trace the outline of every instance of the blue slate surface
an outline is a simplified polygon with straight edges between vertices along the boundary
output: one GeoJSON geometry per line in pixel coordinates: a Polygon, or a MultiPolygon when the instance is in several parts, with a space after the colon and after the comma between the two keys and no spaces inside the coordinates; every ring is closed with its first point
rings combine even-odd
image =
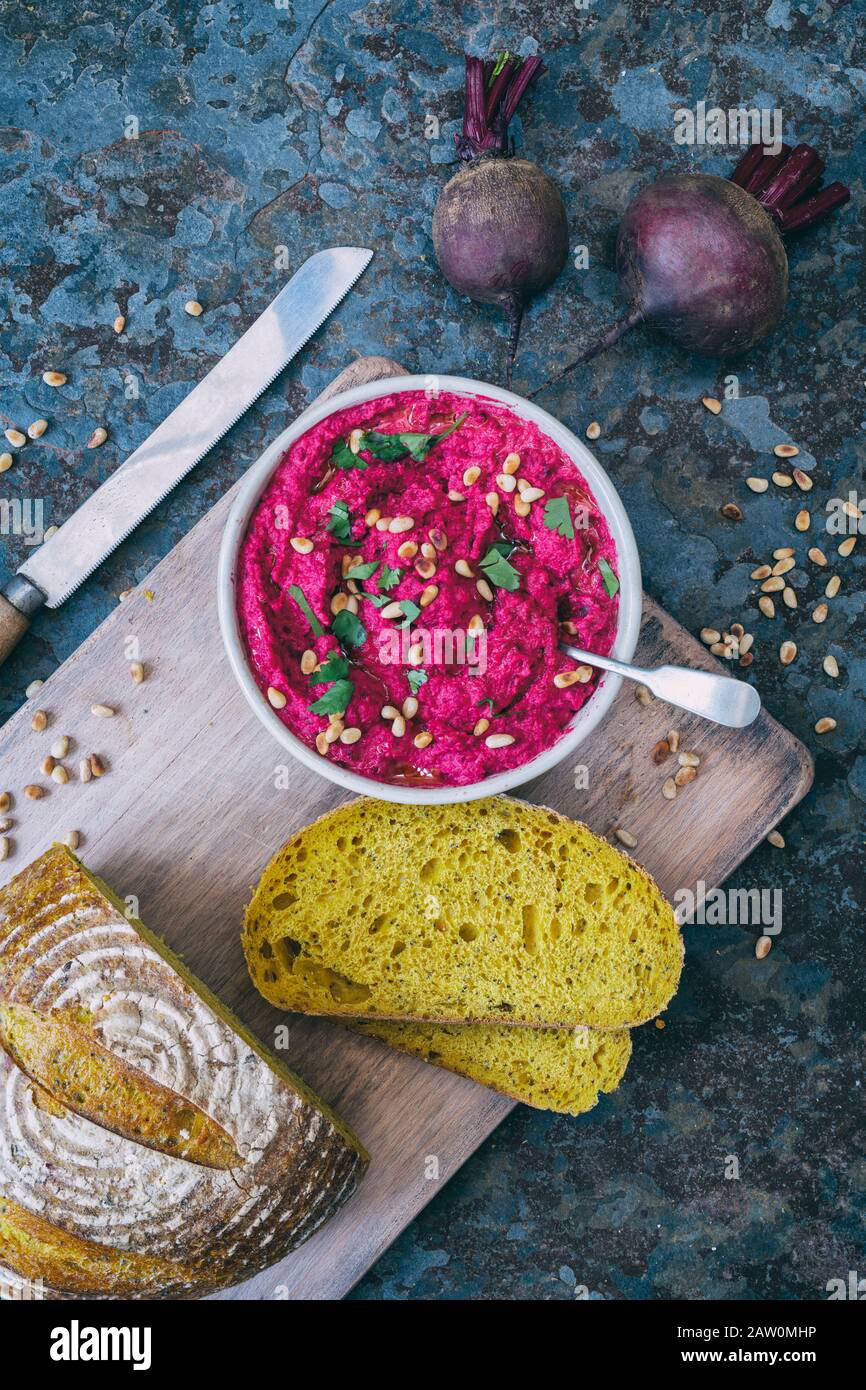
{"type": "MultiPolygon", "coordinates": [[[[291,267],[322,245],[346,242],[373,247],[377,257],[350,299],[263,402],[58,614],[44,614],[0,676],[0,715],[14,711],[29,680],[49,673],[231,484],[282,426],[355,353],[386,352],[416,371],[450,370],[501,381],[504,344],[493,312],[461,301],[438,276],[429,235],[435,196],[449,174],[461,108],[462,48],[540,50],[551,65],[514,126],[518,147],[556,176],[565,196],[573,245],[589,247],[589,269],[568,268],[527,318],[514,384],[581,432],[592,418],[603,426],[596,449],[618,486],[634,522],[648,590],[692,630],[741,620],[756,636],[753,678],[770,710],[818,752],[816,787],[786,827],[787,850],[760,847],[736,883],[784,890],[784,931],[765,962],[753,959],[753,932],[737,927],[691,927],[683,985],[664,1030],[642,1029],[621,1091],[577,1121],[518,1110],[436,1198],[357,1289],[355,1298],[765,1298],[824,1297],[827,1282],[863,1265],[863,940],[866,743],[863,568],[866,540],[830,571],[796,570],[799,610],[771,622],[758,615],[748,571],[790,538],[800,496],[745,491],[747,473],[770,474],[773,442],[795,440],[812,475],[813,538],[827,499],[863,490],[864,423],[863,187],[866,68],[858,3],[693,4],[680,10],[640,0],[573,5],[503,4],[496,8],[425,3],[156,3],[135,13],[93,1],[2,10],[2,297],[6,300],[0,366],[3,427],[46,415],[51,427],[0,480],[0,497],[44,498],[47,525],[61,521],[155,425],[274,295],[291,267]],[[783,108],[786,138],[813,141],[854,193],[849,207],[791,247],[791,296],[785,320],[770,341],[735,366],[741,395],[716,419],[699,404],[703,394],[721,395],[725,370],[688,358],[646,331],[554,383],[579,348],[619,308],[609,255],[617,221],[635,189],[663,169],[728,172],[730,151],[674,145],[673,109],[698,102],[783,108]],[[808,617],[831,571],[844,579],[823,627],[808,617]],[[776,655],[783,634],[799,643],[798,662],[782,669],[776,655]],[[40,382],[46,365],[68,372],[68,386],[53,392],[40,382]],[[97,422],[111,431],[102,450],[83,447],[97,422]],[[820,669],[827,650],[837,655],[842,675],[833,682],[820,669]],[[820,740],[812,725],[826,713],[839,724],[820,740]],[[718,509],[735,499],[744,520],[726,521],[718,509]],[[191,296],[206,306],[198,321],[182,311],[191,296]],[[724,1178],[726,1155],[739,1159],[739,1179],[724,1178]],[[118,311],[128,316],[123,336],[110,327],[118,311]]],[[[21,537],[0,536],[0,580],[27,553],[21,537]]]]}

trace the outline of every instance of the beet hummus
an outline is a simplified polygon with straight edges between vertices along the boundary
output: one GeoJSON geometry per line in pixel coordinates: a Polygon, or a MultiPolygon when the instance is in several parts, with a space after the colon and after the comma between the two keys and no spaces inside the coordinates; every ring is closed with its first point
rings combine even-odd
{"type": "Polygon", "coordinates": [[[598,504],[572,460],[540,429],[500,403],[460,395],[417,391],[384,396],[330,416],[299,438],[280,463],[251,520],[240,551],[237,592],[240,626],[256,681],[288,728],[322,755],[379,782],[462,786],[525,763],[555,743],[591,695],[599,674],[572,661],[557,645],[564,639],[606,655],[615,641],[619,587],[615,546],[598,504]]]}

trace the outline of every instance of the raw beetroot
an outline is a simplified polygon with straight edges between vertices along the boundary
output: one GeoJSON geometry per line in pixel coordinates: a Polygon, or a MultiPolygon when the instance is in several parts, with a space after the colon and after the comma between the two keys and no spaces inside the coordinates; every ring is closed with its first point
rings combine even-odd
{"type": "Polygon", "coordinates": [[[465,106],[462,132],[456,138],[458,155],[465,165],[443,189],[433,216],[433,242],[440,268],[453,287],[478,302],[498,304],[506,315],[509,331],[506,382],[510,386],[524,306],[555,279],[565,263],[568,247],[567,223],[561,195],[552,180],[533,162],[511,157],[507,126],[528,86],[546,70],[539,57],[520,59],[504,52],[493,62],[465,55],[465,106]]]}
{"type": "Polygon", "coordinates": [[[745,153],[730,180],[708,175],[692,174],[664,176],[642,190],[628,207],[617,236],[616,263],[621,292],[628,305],[627,312],[576,360],[587,361],[616,342],[626,332],[644,321],[654,325],[688,350],[725,358],[746,351],[766,336],[780,320],[787,299],[788,265],[781,234],[801,230],[849,200],[850,191],[838,182],[818,192],[824,165],[811,146],[783,147],[778,155],[768,157],[758,144],[745,153]]]}

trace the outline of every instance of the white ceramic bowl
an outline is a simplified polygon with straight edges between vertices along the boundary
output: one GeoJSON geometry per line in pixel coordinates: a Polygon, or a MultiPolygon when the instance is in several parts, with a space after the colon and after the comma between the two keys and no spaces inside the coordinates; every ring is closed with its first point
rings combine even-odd
{"type": "MultiPolygon", "coordinates": [[[[430,377],[404,376],[358,386],[306,411],[273,442],[247,473],[227,520],[219,556],[218,603],[221,629],[230,664],[251,708],[281,746],[313,771],[348,790],[394,802],[420,804],[461,802],[504,792],[541,775],[563,759],[572,756],[604,718],[620,686],[621,677],[603,672],[598,686],[559,741],[527,763],[472,784],[432,788],[397,786],[370,779],[324,758],[291,732],[273,710],[251,672],[237,618],[235,586],[238,554],[250,520],[262,494],[283,457],[301,435],[335,412],[389,394],[430,389],[430,377]]],[[[571,458],[585,478],[607,522],[616,545],[620,586],[617,633],[612,655],[629,662],[636,647],[641,615],[641,580],[639,559],[630,523],[609,476],[584,444],[551,415],[519,396],[495,386],[462,377],[436,375],[436,386],[443,391],[492,399],[512,408],[520,416],[533,422],[571,458]]]]}

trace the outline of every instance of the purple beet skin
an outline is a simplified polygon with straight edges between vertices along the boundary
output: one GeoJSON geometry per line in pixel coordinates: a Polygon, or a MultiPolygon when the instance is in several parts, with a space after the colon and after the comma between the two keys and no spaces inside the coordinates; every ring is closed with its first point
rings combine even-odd
{"type": "Polygon", "coordinates": [[[792,150],[785,145],[777,156],[766,156],[759,145],[747,151],[730,180],[699,174],[665,176],[643,189],[628,207],[618,233],[616,262],[621,294],[629,305],[627,312],[576,360],[580,363],[596,356],[641,322],[650,323],[692,352],[725,358],[742,353],[761,341],[778,323],[786,306],[788,282],[787,258],[781,235],[801,230],[849,200],[849,190],[839,183],[820,188],[824,164],[808,145],[792,150]]]}

